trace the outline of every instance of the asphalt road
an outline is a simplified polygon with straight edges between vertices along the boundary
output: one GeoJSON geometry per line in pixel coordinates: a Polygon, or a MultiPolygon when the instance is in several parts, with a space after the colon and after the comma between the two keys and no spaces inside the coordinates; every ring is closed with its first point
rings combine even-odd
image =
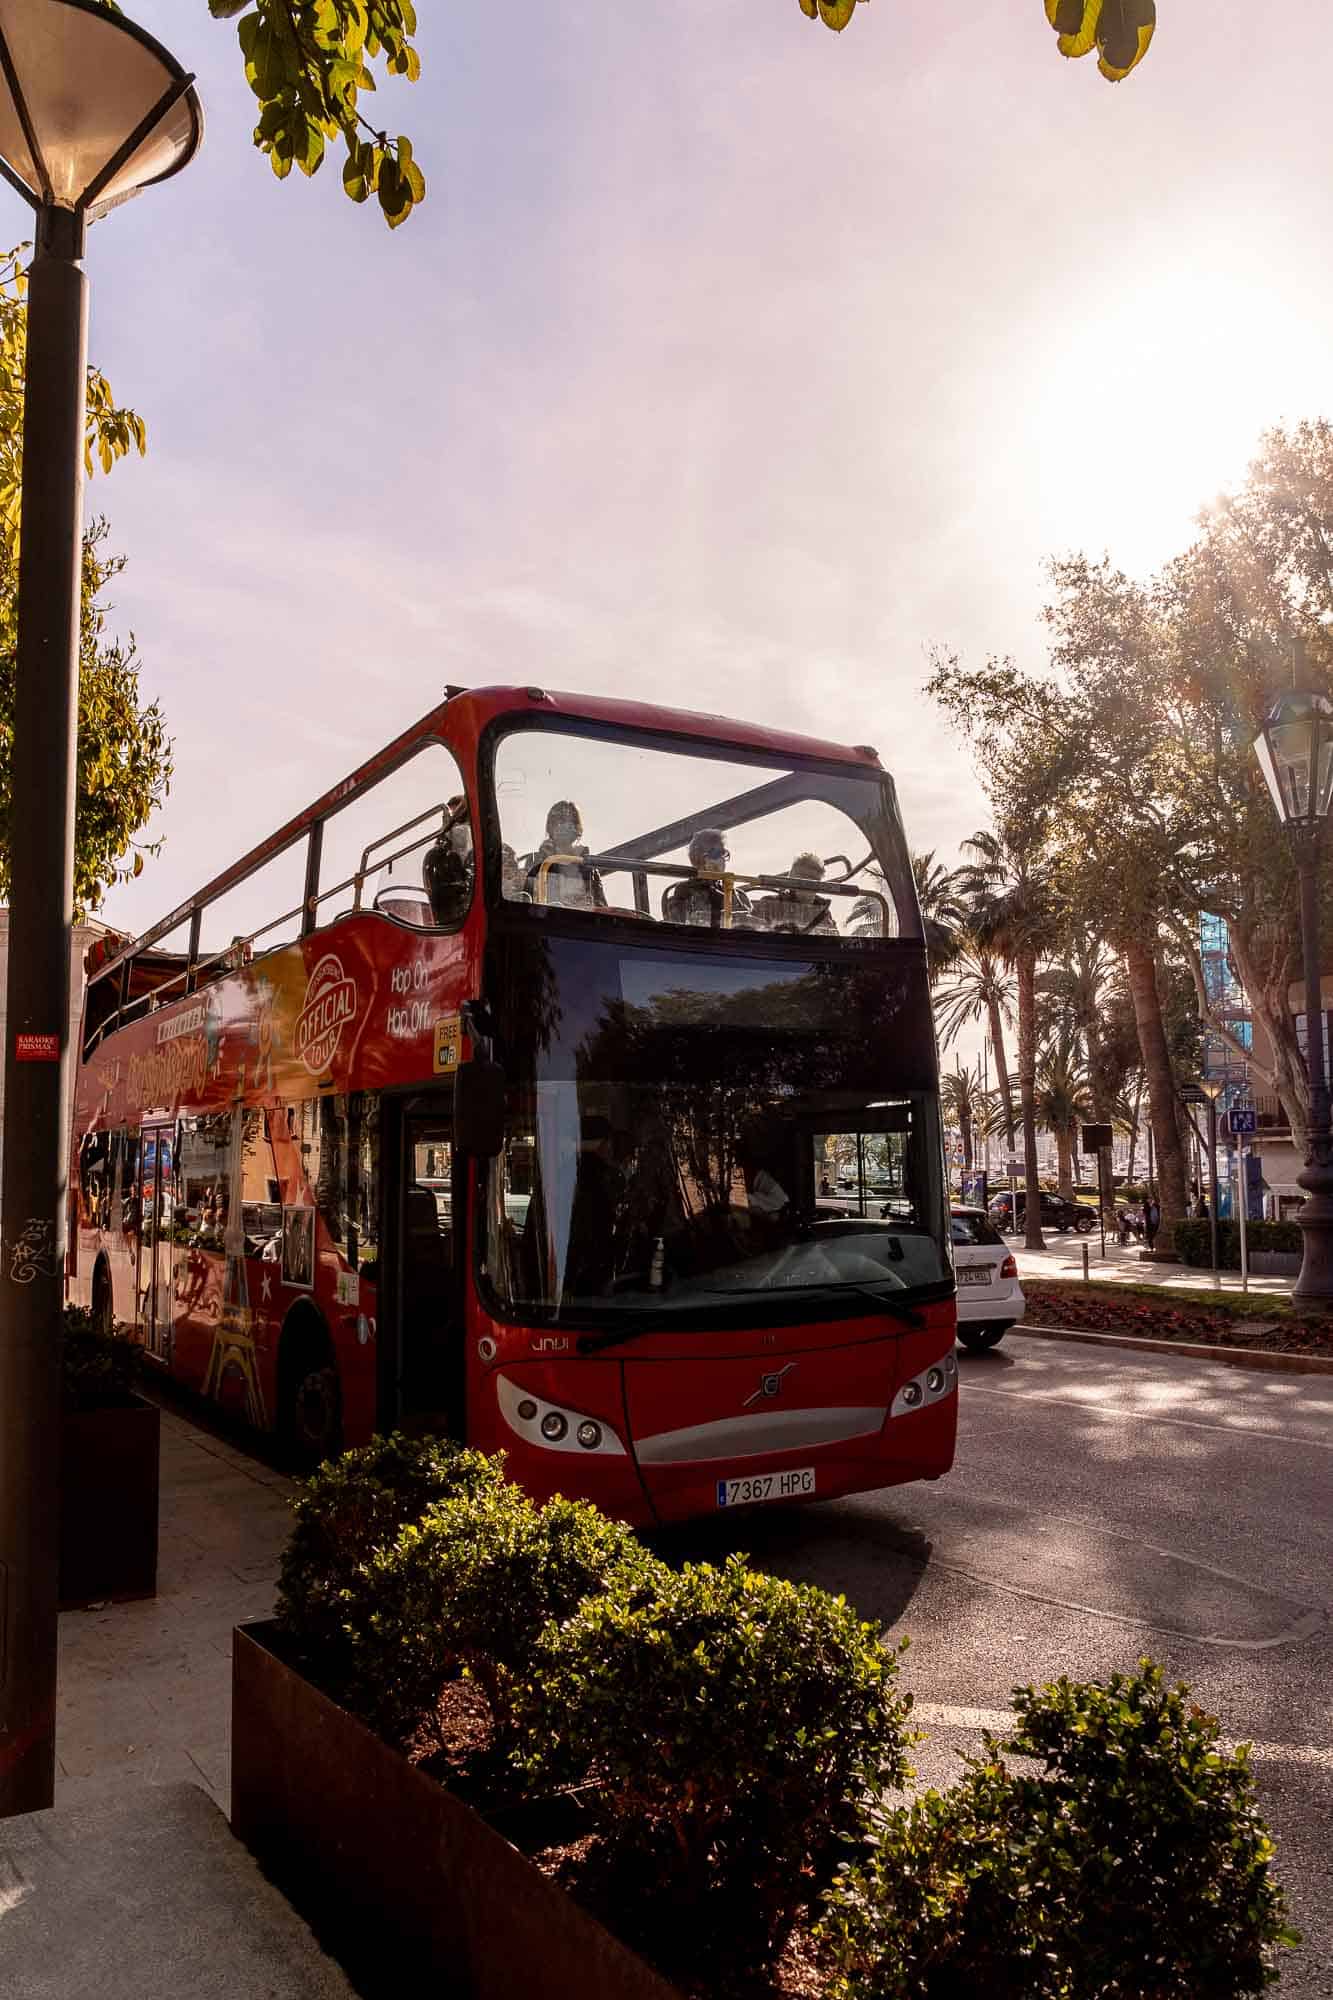
{"type": "Polygon", "coordinates": [[[1328,1617],[1333,1590],[1333,1376],[1256,1372],[1178,1357],[1065,1345],[1011,1334],[991,1356],[960,1356],[961,1398],[957,1464],[947,1479],[823,1506],[753,1513],[691,1535],[694,1553],[741,1546],[764,1568],[840,1591],[893,1635],[912,1637],[903,1672],[930,1738],[915,1754],[923,1782],[946,1784],[982,1726],[1002,1727],[1012,1686],[1061,1674],[1097,1678],[1151,1654],[1221,1719],[1228,1739],[1253,1741],[1261,1804],[1278,1844],[1277,1868],[1305,1942],[1284,1960],[1280,2000],[1333,1995],[1333,1658],[1328,1617]]]}

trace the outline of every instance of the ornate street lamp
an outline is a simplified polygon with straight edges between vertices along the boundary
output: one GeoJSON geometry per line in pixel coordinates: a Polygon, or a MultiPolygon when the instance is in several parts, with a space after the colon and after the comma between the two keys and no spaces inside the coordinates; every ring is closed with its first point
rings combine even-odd
{"type": "Polygon", "coordinates": [[[1210,1248],[1212,1273],[1215,1283],[1219,1276],[1218,1235],[1218,1184],[1216,1168],[1217,1146],[1217,1102],[1225,1086],[1222,1078],[1214,1076],[1202,1076],[1199,1081],[1199,1088],[1207,1100],[1208,1110],[1210,1248]]]}
{"type": "Polygon", "coordinates": [[[1304,1233],[1302,1267],[1293,1295],[1299,1301],[1333,1306],[1333,1140],[1330,1133],[1330,1105],[1324,1046],[1319,934],[1318,871],[1322,833],[1333,799],[1333,703],[1324,694],[1293,690],[1281,695],[1270,710],[1254,748],[1277,811],[1291,841],[1299,874],[1310,1096],[1306,1164],[1298,1180],[1308,1196],[1297,1218],[1304,1233]]]}
{"type": "Polygon", "coordinates": [[[47,1807],[53,1798],[59,1443],[58,1348],[67,1226],[69,954],[72,913],[86,351],[87,281],[80,267],[87,223],[186,164],[201,143],[202,116],[191,78],[151,35],[92,0],[0,0],[0,175],[35,211],[35,252],[29,275],[18,596],[15,720],[11,757],[10,903],[5,1068],[3,1194],[0,1210],[0,1698],[0,1816],[47,1807]]]}

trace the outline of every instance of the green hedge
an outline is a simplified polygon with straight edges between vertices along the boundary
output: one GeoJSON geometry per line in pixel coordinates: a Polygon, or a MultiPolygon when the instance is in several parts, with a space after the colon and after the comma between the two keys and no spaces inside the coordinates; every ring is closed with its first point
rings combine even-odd
{"type": "Polygon", "coordinates": [[[276,1617],[298,1657],[333,1698],[349,1702],[357,1670],[356,1639],[374,1609],[374,1586],[369,1580],[369,1567],[377,1553],[394,1542],[404,1527],[420,1519],[432,1503],[461,1495],[475,1496],[500,1487],[503,1480],[503,1457],[490,1458],[446,1440],[415,1438],[395,1432],[325,1463],[311,1478],[294,1505],[294,1527],[281,1563],[276,1617]]]}
{"type": "MultiPolygon", "coordinates": [[[[1302,1253],[1303,1233],[1295,1221],[1248,1222],[1246,1231],[1248,1252],[1252,1255],[1257,1251],[1302,1253]]],[[[1211,1268],[1211,1225],[1209,1221],[1191,1219],[1176,1223],[1174,1240],[1178,1260],[1193,1267],[1211,1268]]],[[[1238,1221],[1224,1219],[1217,1222],[1219,1268],[1239,1271],[1241,1267],[1238,1221]]]]}
{"type": "Polygon", "coordinates": [[[542,1628],[573,1617],[585,1598],[617,1588],[632,1592],[649,1586],[659,1566],[625,1525],[609,1519],[588,1502],[555,1498],[539,1508],[516,1485],[500,1484],[433,1505],[369,1561],[363,1578],[368,1609],[350,1632],[350,1670],[346,1692],[347,1704],[382,1733],[404,1743],[432,1724],[446,1682],[462,1671],[483,1689],[499,1739],[508,1740],[515,1683],[527,1672],[542,1628]]]}
{"type": "Polygon", "coordinates": [[[503,1479],[503,1463],[459,1447],[391,1436],[324,1467],[303,1494],[282,1574],[281,1621],[311,1677],[391,1737],[423,1749],[449,1679],[466,1674],[485,1692],[496,1728],[483,1767],[506,1797],[577,1787],[593,1843],[585,1861],[620,1929],[695,1990],[768,1969],[805,1912],[832,1978],[828,2000],[1203,2000],[1261,1993],[1288,1932],[1244,1752],[1223,1750],[1218,1727],[1146,1660],[1135,1677],[1017,1690],[1015,1731],[1003,1741],[987,1734],[959,1784],[895,1807],[890,1796],[909,1779],[911,1697],[897,1690],[898,1654],[838,1596],[754,1572],[740,1559],[670,1568],[585,1501],[536,1504],[503,1479]]]}
{"type": "Polygon", "coordinates": [[[944,1795],[933,1791],[888,1815],[866,1857],[847,1865],[831,1897],[821,1932],[837,1966],[831,2000],[944,2000],[974,1994],[987,2000],[1239,2000],[1276,1982],[1275,1948],[1297,1942],[1269,1867],[1274,1850],[1256,1810],[1247,1750],[1222,1747],[1218,1722],[1190,1703],[1185,1686],[1167,1687],[1162,1670],[1144,1659],[1135,1676],[1113,1675],[1106,1685],[1059,1682],[1015,1691],[1018,1726],[1003,1741],[986,1731],[982,1755],[965,1758],[966,1776],[944,1795]]]}
{"type": "Polygon", "coordinates": [[[125,1407],[142,1374],[143,1347],[128,1327],[108,1332],[86,1308],[68,1304],[63,1310],[61,1341],[61,1389],[63,1407],[74,1410],[125,1407]]]}
{"type": "Polygon", "coordinates": [[[687,1563],[678,1574],[659,1566],[652,1588],[636,1589],[632,1578],[585,1602],[573,1619],[546,1630],[525,1692],[526,1772],[538,1784],[597,1782],[612,1867],[633,1861],[681,1917],[717,1937],[721,1950],[762,1962],[777,1953],[799,1913],[830,1882],[841,1844],[863,1832],[867,1807],[907,1781],[910,1699],[896,1692],[897,1658],[845,1602],[819,1589],[756,1573],[734,1555],[722,1567],[687,1563]]]}

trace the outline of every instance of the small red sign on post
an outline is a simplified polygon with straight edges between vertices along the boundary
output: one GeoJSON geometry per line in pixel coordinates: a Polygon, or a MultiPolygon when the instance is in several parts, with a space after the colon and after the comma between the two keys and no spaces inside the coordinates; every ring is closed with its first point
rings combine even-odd
{"type": "Polygon", "coordinates": [[[52,1033],[30,1033],[18,1032],[15,1037],[15,1060],[21,1062],[27,1061],[58,1062],[60,1058],[60,1035],[52,1033]]]}

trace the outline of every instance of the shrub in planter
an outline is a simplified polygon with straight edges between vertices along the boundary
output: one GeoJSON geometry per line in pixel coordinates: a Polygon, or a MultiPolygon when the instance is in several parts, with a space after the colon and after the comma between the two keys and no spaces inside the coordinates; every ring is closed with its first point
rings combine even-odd
{"type": "Polygon", "coordinates": [[[750,1571],[735,1557],[720,1568],[705,1564],[658,1572],[651,1589],[615,1586],[543,1635],[520,1707],[525,1769],[533,1780],[596,1778],[612,1865],[642,1863],[670,1924],[683,1908],[716,1910],[720,1932],[743,1953],[761,1959],[779,1948],[797,1915],[831,1873],[839,1842],[862,1827],[867,1801],[907,1779],[910,1697],[895,1692],[897,1658],[839,1597],[750,1571]]]}
{"type": "Polygon", "coordinates": [[[958,1786],[888,1814],[867,1858],[844,1869],[819,1930],[838,1968],[831,1991],[836,2000],[944,2000],[973,1991],[993,2000],[1226,2000],[1259,1993],[1276,1979],[1274,1948],[1297,1940],[1283,1921],[1283,1896],[1270,1874],[1272,1844],[1256,1812],[1246,1751],[1222,1751],[1217,1721],[1189,1703],[1187,1688],[1166,1686],[1161,1669],[1144,1660],[1133,1677],[1114,1676],[1105,1684],[1055,1683],[1016,1691],[1017,1728],[1003,1741],[989,1735],[958,1786]],[[1041,1769],[1010,1770],[1008,1755],[1034,1761],[1041,1769]]]}
{"type": "Polygon", "coordinates": [[[499,1737],[508,1736],[514,1679],[527,1668],[538,1636],[549,1622],[567,1619],[587,1596],[616,1583],[631,1592],[651,1582],[660,1568],[629,1530],[586,1502],[555,1498],[538,1508],[517,1486],[484,1482],[467,1496],[433,1505],[365,1566],[364,1615],[348,1626],[352,1665],[347,1688],[347,1704],[384,1735],[406,1742],[433,1716],[445,1681],[463,1670],[484,1689],[499,1737]]]}
{"type": "Polygon", "coordinates": [[[142,1346],[126,1329],[108,1333],[88,1309],[68,1304],[63,1310],[61,1352],[62,1403],[67,1410],[122,1408],[130,1403],[141,1372],[142,1346]]]}
{"type": "Polygon", "coordinates": [[[348,1623],[365,1622],[366,1570],[374,1555],[437,1501],[497,1489],[503,1480],[503,1461],[437,1438],[413,1438],[396,1432],[328,1461],[314,1474],[295,1503],[293,1529],[282,1560],[276,1613],[278,1624],[319,1683],[336,1699],[344,1698],[352,1663],[348,1623]]]}
{"type": "MultiPolygon", "coordinates": [[[[1270,1222],[1247,1222],[1247,1246],[1249,1254],[1272,1251],[1300,1255],[1303,1247],[1303,1234],[1298,1224],[1292,1221],[1270,1222]]],[[[1175,1234],[1176,1251],[1180,1261],[1194,1267],[1206,1268],[1211,1265],[1211,1224],[1205,1220],[1192,1219],[1177,1223],[1175,1234]]],[[[1220,1269],[1240,1270],[1239,1222],[1222,1218],[1218,1223],[1218,1254],[1220,1269]]]]}

